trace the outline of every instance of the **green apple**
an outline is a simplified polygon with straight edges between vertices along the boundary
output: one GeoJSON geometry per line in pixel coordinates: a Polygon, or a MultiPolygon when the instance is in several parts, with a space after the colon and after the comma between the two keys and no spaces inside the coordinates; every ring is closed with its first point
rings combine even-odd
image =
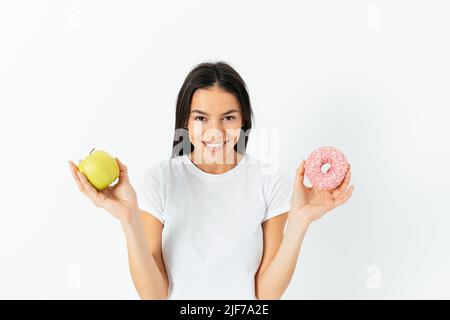
{"type": "Polygon", "coordinates": [[[103,190],[107,187],[119,177],[119,167],[116,160],[108,153],[104,151],[100,150],[95,150],[95,147],[86,158],[79,162],[78,169],[83,173],[84,173],[90,183],[99,191],[103,190]]]}

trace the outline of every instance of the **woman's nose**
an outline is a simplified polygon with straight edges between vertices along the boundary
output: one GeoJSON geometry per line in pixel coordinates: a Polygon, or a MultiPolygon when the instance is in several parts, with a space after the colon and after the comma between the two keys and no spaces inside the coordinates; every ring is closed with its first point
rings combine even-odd
{"type": "Polygon", "coordinates": [[[204,125],[204,130],[213,131],[224,131],[223,124],[223,122],[219,120],[215,119],[212,119],[205,124],[204,125]]]}
{"type": "Polygon", "coordinates": [[[218,141],[222,141],[225,137],[225,132],[222,128],[221,126],[214,126],[210,125],[210,126],[205,127],[203,133],[204,140],[213,143],[218,141]]]}

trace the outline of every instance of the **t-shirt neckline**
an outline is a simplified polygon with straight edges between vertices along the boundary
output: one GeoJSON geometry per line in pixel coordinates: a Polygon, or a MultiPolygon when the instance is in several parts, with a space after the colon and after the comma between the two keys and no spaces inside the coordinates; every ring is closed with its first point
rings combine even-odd
{"type": "Polygon", "coordinates": [[[184,154],[182,157],[183,161],[191,172],[197,176],[205,180],[212,181],[222,181],[234,175],[241,170],[244,164],[248,159],[246,152],[236,166],[229,170],[223,173],[217,174],[209,173],[202,170],[194,164],[187,154],[184,154]]]}

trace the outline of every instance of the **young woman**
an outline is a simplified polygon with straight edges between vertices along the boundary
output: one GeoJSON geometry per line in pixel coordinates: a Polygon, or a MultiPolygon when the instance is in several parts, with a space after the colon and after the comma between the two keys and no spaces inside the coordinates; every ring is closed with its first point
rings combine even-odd
{"type": "Polygon", "coordinates": [[[120,169],[119,183],[100,192],[96,191],[72,161],[70,166],[79,190],[97,206],[109,212],[120,221],[126,238],[131,276],[141,299],[279,299],[288,286],[296,266],[302,242],[310,224],[334,208],[346,202],[352,194],[353,186],[349,186],[350,170],[342,184],[331,192],[304,186],[304,160],[295,172],[293,185],[283,172],[267,173],[260,161],[245,152],[252,123],[252,111],[245,83],[236,71],[225,62],[199,64],[188,75],[178,94],[173,152],[171,157],[147,168],[134,190],[128,177],[127,167],[117,159],[120,169]]]}

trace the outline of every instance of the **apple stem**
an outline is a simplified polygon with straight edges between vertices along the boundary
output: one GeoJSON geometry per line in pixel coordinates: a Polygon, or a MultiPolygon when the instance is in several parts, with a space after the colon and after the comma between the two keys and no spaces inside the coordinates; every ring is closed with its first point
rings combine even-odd
{"type": "Polygon", "coordinates": [[[89,154],[91,154],[95,149],[94,147],[90,152],[89,154]]]}

